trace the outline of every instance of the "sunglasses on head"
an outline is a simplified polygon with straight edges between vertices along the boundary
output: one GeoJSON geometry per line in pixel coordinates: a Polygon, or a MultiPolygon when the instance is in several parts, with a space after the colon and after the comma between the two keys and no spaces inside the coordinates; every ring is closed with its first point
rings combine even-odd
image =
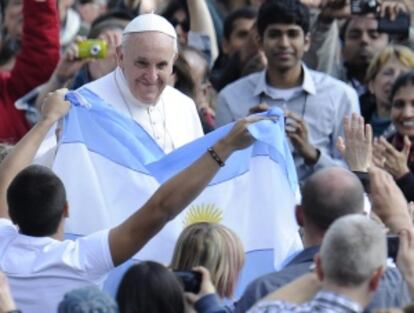
{"type": "Polygon", "coordinates": [[[184,21],[179,21],[178,19],[174,18],[173,17],[170,21],[174,28],[176,28],[176,26],[180,25],[183,30],[183,31],[188,32],[190,29],[190,24],[188,19],[182,20],[184,21]]]}

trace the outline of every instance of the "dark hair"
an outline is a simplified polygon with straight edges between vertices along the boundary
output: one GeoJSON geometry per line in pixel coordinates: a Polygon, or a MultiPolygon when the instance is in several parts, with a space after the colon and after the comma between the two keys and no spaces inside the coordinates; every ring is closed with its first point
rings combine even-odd
{"type": "Polygon", "coordinates": [[[340,217],[350,214],[362,213],[364,204],[364,191],[362,185],[356,176],[344,169],[334,168],[328,168],[315,173],[309,177],[302,188],[302,203],[303,213],[309,221],[321,231],[326,231],[333,222],[340,217]]]}
{"type": "Polygon", "coordinates": [[[305,35],[309,32],[310,16],[309,9],[303,4],[298,0],[268,0],[260,7],[257,19],[257,26],[260,37],[263,37],[265,31],[269,25],[274,24],[295,24],[301,27],[305,35]]]}
{"type": "Polygon", "coordinates": [[[116,297],[120,312],[125,313],[139,313],[143,312],[148,313],[183,313],[185,309],[182,285],[171,271],[159,263],[151,261],[147,261],[131,266],[122,279],[118,289],[116,297]]]}
{"type": "Polygon", "coordinates": [[[186,21],[184,22],[185,26],[184,27],[185,31],[189,31],[190,26],[189,21],[190,16],[187,4],[187,2],[183,0],[171,0],[164,9],[161,15],[165,18],[171,23],[172,23],[174,27],[176,26],[176,22],[174,18],[174,15],[177,11],[182,10],[186,13],[186,21]]]}
{"type": "Polygon", "coordinates": [[[395,96],[395,95],[400,88],[408,86],[414,86],[414,70],[412,70],[399,76],[394,83],[391,90],[390,95],[390,100],[392,101],[395,96]]]}
{"type": "Polygon", "coordinates": [[[348,17],[343,23],[339,30],[339,37],[342,44],[345,42],[345,38],[346,32],[348,28],[351,21],[352,17],[348,17]]]}
{"type": "Polygon", "coordinates": [[[233,32],[234,24],[238,19],[255,19],[257,15],[257,11],[254,7],[246,6],[235,10],[228,15],[226,17],[224,21],[223,28],[223,35],[225,39],[229,40],[232,32],[233,32]]]}
{"type": "Polygon", "coordinates": [[[134,17],[133,15],[123,10],[117,9],[112,9],[98,16],[98,17],[94,19],[91,25],[91,27],[95,27],[94,26],[107,20],[115,19],[120,20],[127,21],[131,21],[134,17]]]}
{"type": "Polygon", "coordinates": [[[92,22],[90,30],[88,34],[88,38],[96,38],[102,33],[107,30],[117,28],[123,30],[126,26],[132,19],[132,16],[124,11],[116,10],[111,10],[102,15],[98,17],[92,22]]]}
{"type": "Polygon", "coordinates": [[[7,202],[11,219],[19,228],[21,233],[25,235],[38,237],[49,236],[55,234],[61,221],[64,208],[66,204],[66,194],[64,186],[61,180],[49,169],[43,166],[36,165],[32,165],[20,172],[12,181],[7,191],[7,202]]]}

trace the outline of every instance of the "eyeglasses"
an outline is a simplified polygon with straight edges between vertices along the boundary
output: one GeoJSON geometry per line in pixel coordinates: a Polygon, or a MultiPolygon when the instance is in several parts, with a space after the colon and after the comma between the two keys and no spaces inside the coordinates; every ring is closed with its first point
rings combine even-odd
{"type": "Polygon", "coordinates": [[[180,25],[184,32],[189,32],[190,28],[190,23],[188,19],[181,21],[175,18],[171,18],[170,21],[174,28],[176,28],[176,26],[180,25]]]}

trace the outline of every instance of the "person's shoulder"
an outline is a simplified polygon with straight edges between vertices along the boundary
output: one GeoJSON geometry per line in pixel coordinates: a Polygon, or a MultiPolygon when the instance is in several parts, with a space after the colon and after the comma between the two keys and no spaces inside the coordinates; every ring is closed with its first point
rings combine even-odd
{"type": "Polygon", "coordinates": [[[350,86],[346,83],[328,74],[321,72],[308,69],[311,75],[316,88],[316,92],[319,93],[326,92],[330,93],[334,95],[336,99],[342,95],[349,98],[353,98],[357,99],[358,97],[356,91],[350,86]]]}
{"type": "Polygon", "coordinates": [[[108,85],[112,80],[113,72],[111,72],[97,79],[85,84],[82,86],[78,88],[78,90],[86,88],[94,92],[108,90],[108,85]]]}
{"type": "Polygon", "coordinates": [[[16,233],[17,233],[17,229],[10,219],[6,218],[0,218],[0,236],[7,236],[7,234],[16,233]]]}
{"type": "Polygon", "coordinates": [[[244,301],[254,300],[258,300],[264,297],[268,294],[292,281],[296,278],[304,274],[309,270],[310,262],[302,262],[304,263],[294,264],[289,266],[279,271],[266,274],[257,278],[248,285],[240,301],[236,304],[236,308],[242,306],[244,301]]]}
{"type": "Polygon", "coordinates": [[[229,84],[220,91],[220,95],[225,95],[240,94],[241,91],[245,92],[249,92],[255,88],[256,88],[259,78],[263,75],[263,71],[260,71],[241,78],[229,84]]]}
{"type": "Polygon", "coordinates": [[[195,103],[193,99],[177,89],[171,86],[167,85],[163,91],[162,96],[163,101],[166,101],[167,105],[170,101],[176,108],[180,108],[187,109],[191,108],[192,110],[196,108],[196,107],[195,103]]]}
{"type": "Polygon", "coordinates": [[[318,87],[329,88],[333,88],[331,87],[337,88],[340,90],[352,90],[354,89],[344,82],[328,74],[314,70],[309,69],[309,71],[316,86],[318,87]]]}

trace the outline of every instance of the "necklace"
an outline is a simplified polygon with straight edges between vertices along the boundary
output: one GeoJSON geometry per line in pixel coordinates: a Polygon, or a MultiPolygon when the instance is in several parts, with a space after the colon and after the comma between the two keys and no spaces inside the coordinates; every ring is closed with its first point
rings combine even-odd
{"type": "MultiPolygon", "coordinates": [[[[157,143],[165,152],[169,152],[175,149],[175,146],[171,135],[167,127],[166,117],[165,102],[162,96],[160,98],[160,103],[157,108],[150,106],[145,106],[145,111],[147,115],[149,127],[145,127],[143,128],[150,132],[151,136],[157,143]],[[162,128],[160,135],[160,131],[157,131],[156,126],[157,123],[154,119],[154,114],[153,112],[158,111],[161,118],[161,122],[162,128]]],[[[117,70],[114,73],[114,78],[115,84],[121,97],[124,107],[126,108],[131,119],[141,124],[138,120],[134,118],[134,114],[132,109],[127,101],[118,81],[117,76],[117,70]]]]}

